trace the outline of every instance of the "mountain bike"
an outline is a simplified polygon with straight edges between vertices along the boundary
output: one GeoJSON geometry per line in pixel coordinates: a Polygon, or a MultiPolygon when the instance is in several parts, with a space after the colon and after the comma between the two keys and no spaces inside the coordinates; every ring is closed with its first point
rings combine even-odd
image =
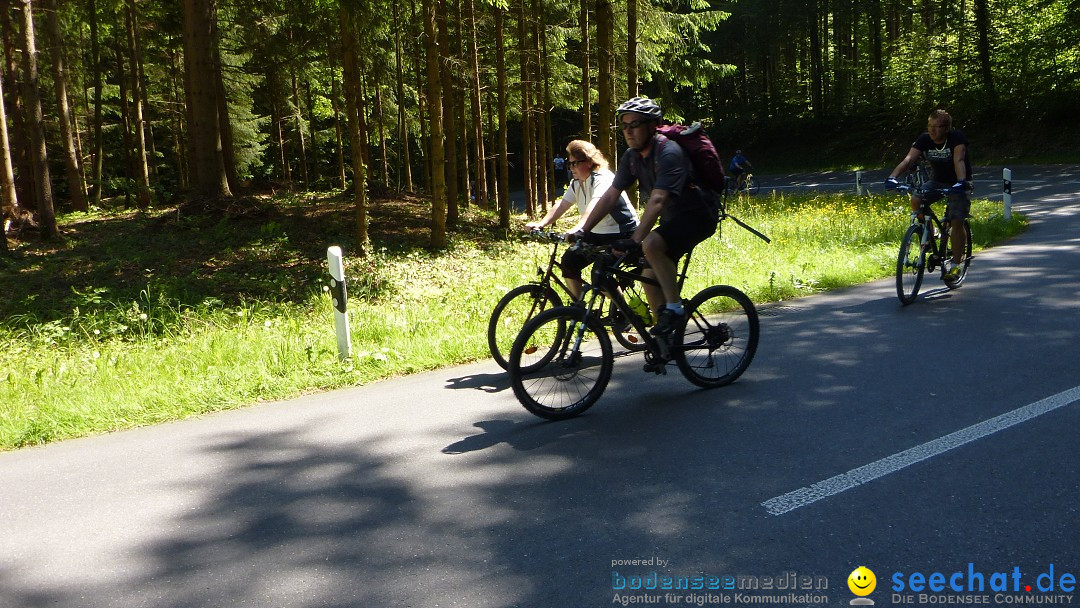
{"type": "MultiPolygon", "coordinates": [[[[658,338],[648,333],[646,322],[630,305],[624,295],[636,282],[660,285],[655,279],[643,274],[645,265],[638,252],[617,256],[606,247],[580,244],[584,253],[593,263],[590,281],[577,304],[544,310],[525,324],[511,348],[508,369],[515,395],[528,411],[540,417],[555,420],[576,416],[588,409],[600,398],[612,375],[615,356],[603,322],[595,313],[597,301],[605,299],[627,320],[644,342],[645,371],[663,374],[672,360],[690,382],[705,388],[719,387],[735,381],[749,366],[755,354],[759,337],[759,323],[756,309],[749,297],[735,287],[724,285],[709,286],[684,303],[686,320],[669,336],[658,338]]],[[[688,254],[683,261],[679,277],[680,290],[690,259],[688,254]]]]}
{"type": "MultiPolygon", "coordinates": [[[[564,241],[564,235],[556,232],[533,231],[527,234],[528,239],[551,243],[552,247],[546,265],[537,267],[537,280],[515,287],[503,296],[494,308],[489,319],[487,334],[489,350],[500,368],[507,369],[509,352],[514,340],[525,323],[541,312],[571,302],[575,299],[566,283],[561,280],[555,270],[559,268],[558,255],[561,245],[564,241]]],[[[644,348],[644,342],[633,328],[613,306],[607,306],[602,317],[606,325],[610,326],[619,344],[632,352],[644,348]]],[[[629,295],[640,300],[640,295],[635,291],[629,295]]],[[[595,303],[604,311],[605,301],[595,303]]]]}
{"type": "MultiPolygon", "coordinates": [[[[955,265],[952,261],[953,253],[951,242],[951,222],[939,220],[930,205],[924,202],[919,210],[911,213],[910,225],[901,241],[896,268],[896,285],[898,297],[903,305],[911,304],[916,298],[922,283],[925,272],[933,272],[939,269],[943,280],[950,269],[955,265]]],[[[972,259],[972,233],[968,219],[963,219],[967,236],[960,266],[960,273],[956,279],[944,283],[949,290],[960,287],[965,278],[972,259]]],[[[947,195],[950,189],[924,189],[914,190],[920,194],[936,192],[947,195]]],[[[903,183],[896,189],[908,194],[915,189],[903,183]]]]}
{"type": "Polygon", "coordinates": [[[726,193],[738,194],[739,193],[745,193],[751,195],[756,195],[759,190],[759,185],[752,173],[747,172],[742,175],[741,181],[735,176],[727,176],[728,187],[726,193]]]}

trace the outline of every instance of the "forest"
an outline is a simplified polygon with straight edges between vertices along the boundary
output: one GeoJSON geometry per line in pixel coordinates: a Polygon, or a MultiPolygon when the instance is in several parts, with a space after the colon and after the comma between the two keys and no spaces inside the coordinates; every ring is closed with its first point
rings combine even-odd
{"type": "Polygon", "coordinates": [[[523,191],[530,215],[543,209],[555,188],[550,160],[572,138],[590,139],[615,158],[614,108],[622,99],[643,93],[660,101],[669,120],[701,120],[727,156],[737,144],[776,166],[885,161],[906,149],[933,108],[946,107],[972,138],[998,157],[1042,160],[1075,155],[1080,127],[1080,0],[587,0],[567,4],[538,0],[3,0],[0,15],[5,63],[0,78],[0,184],[4,232],[10,239],[58,239],[57,214],[95,209],[144,209],[173,205],[224,216],[232,205],[255,192],[342,191],[355,210],[356,254],[368,249],[368,208],[377,200],[405,193],[423,196],[430,216],[430,247],[441,248],[469,205],[494,213],[507,229],[511,219],[510,191],[523,191]]]}

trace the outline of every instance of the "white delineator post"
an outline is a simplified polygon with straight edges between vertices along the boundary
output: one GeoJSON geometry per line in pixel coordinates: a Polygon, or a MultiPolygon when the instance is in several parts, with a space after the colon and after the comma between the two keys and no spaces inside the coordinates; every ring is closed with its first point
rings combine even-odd
{"type": "Polygon", "coordinates": [[[1011,219],[1012,189],[1012,179],[1011,169],[1007,168],[1003,168],[1003,192],[1004,214],[1004,218],[1007,222],[1011,219]]]}
{"type": "Polygon", "coordinates": [[[337,246],[330,246],[327,251],[328,266],[331,277],[330,286],[330,292],[334,309],[335,327],[337,338],[339,357],[344,360],[351,356],[351,341],[348,317],[346,313],[347,294],[344,274],[341,248],[337,246]]]}
{"type": "Polygon", "coordinates": [[[855,185],[856,195],[860,196],[863,194],[862,183],[862,171],[856,171],[855,176],[855,185]]]}

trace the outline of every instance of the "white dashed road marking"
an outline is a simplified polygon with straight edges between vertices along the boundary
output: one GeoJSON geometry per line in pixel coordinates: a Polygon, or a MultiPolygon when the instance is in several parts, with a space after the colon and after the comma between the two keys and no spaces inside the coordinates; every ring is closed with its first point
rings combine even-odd
{"type": "Polygon", "coordinates": [[[827,497],[840,493],[981,438],[1071,404],[1080,400],[1080,385],[1041,400],[941,437],[811,485],[764,501],[760,504],[772,515],[780,515],[808,505],[827,497]]]}

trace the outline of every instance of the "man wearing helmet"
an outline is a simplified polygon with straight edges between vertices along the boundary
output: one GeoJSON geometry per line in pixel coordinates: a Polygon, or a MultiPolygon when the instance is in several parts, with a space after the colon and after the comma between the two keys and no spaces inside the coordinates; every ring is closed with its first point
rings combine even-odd
{"type": "Polygon", "coordinates": [[[714,233],[718,221],[713,193],[697,186],[690,160],[678,144],[657,133],[662,117],[662,110],[652,99],[637,96],[620,105],[616,112],[618,125],[629,147],[620,159],[612,185],[599,200],[583,226],[585,233],[590,230],[614,208],[623,192],[637,181],[641,200],[647,201],[638,226],[630,239],[616,243],[612,249],[626,251],[640,245],[659,285],[643,284],[648,300],[659,321],[651,333],[660,336],[668,336],[684,321],[684,312],[677,277],[677,260],[714,233]]]}

